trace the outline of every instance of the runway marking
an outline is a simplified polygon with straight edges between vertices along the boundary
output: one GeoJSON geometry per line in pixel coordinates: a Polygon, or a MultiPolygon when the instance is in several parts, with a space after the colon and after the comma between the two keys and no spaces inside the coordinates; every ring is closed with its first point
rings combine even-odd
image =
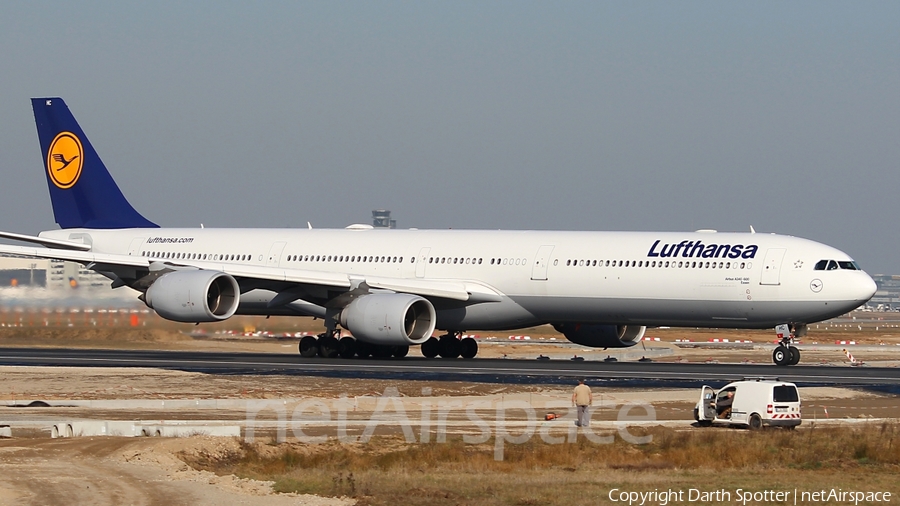
{"type": "MultiPolygon", "coordinates": [[[[590,378],[661,380],[729,380],[739,376],[766,375],[777,375],[786,381],[900,384],[900,378],[883,375],[871,376],[839,373],[818,374],[823,369],[816,367],[795,368],[790,370],[772,370],[772,366],[745,366],[735,371],[734,364],[722,364],[730,372],[720,372],[709,369],[697,370],[710,366],[697,364],[691,370],[677,371],[654,370],[651,364],[639,364],[624,363],[611,365],[597,362],[597,368],[571,367],[565,362],[554,364],[536,364],[521,360],[521,367],[498,367],[497,360],[485,358],[483,362],[456,365],[442,364],[427,365],[420,360],[380,364],[364,363],[348,363],[339,361],[305,362],[275,361],[261,357],[259,361],[242,360],[222,360],[221,355],[213,357],[176,357],[181,352],[134,352],[158,354],[159,358],[132,357],[129,352],[103,350],[98,352],[75,350],[5,350],[0,356],[0,360],[47,365],[65,365],[140,367],[199,370],[225,370],[245,374],[283,372],[326,372],[330,371],[370,373],[472,375],[525,376],[584,376],[590,378]],[[57,355],[66,352],[74,354],[107,353],[114,356],[102,357],[57,355]],[[255,369],[260,371],[234,371],[234,369],[255,369]],[[638,367],[647,369],[634,370],[638,367]]],[[[659,363],[662,368],[685,367],[684,364],[659,363]]],[[[862,371],[848,368],[847,372],[857,373],[862,371]]],[[[280,355],[289,361],[289,356],[280,355]]]]}

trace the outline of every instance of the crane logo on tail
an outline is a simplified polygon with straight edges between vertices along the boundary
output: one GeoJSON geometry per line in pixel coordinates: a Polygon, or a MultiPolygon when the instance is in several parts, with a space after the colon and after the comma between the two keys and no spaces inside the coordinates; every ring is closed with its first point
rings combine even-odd
{"type": "Polygon", "coordinates": [[[47,157],[47,169],[51,181],[60,189],[68,189],[75,185],[81,175],[83,164],[83,148],[80,139],[74,134],[70,132],[61,132],[54,139],[50,145],[47,157]]]}

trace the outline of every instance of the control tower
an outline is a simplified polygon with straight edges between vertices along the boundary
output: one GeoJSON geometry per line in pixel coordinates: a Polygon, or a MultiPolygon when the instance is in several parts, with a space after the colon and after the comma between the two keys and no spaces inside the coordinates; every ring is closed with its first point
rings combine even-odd
{"type": "Polygon", "coordinates": [[[377,209],[372,211],[373,223],[373,228],[387,228],[392,229],[396,228],[396,220],[391,219],[390,215],[391,211],[382,209],[377,209]]]}

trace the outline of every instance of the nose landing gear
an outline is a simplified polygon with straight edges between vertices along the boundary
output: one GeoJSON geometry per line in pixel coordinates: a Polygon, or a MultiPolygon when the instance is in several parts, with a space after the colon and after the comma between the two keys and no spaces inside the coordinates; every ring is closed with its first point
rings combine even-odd
{"type": "Polygon", "coordinates": [[[800,350],[794,346],[794,341],[795,337],[800,337],[806,333],[806,324],[800,324],[792,326],[786,324],[776,326],[776,333],[779,339],[779,344],[773,352],[773,361],[776,365],[781,366],[795,365],[799,363],[800,359],[800,350]]]}

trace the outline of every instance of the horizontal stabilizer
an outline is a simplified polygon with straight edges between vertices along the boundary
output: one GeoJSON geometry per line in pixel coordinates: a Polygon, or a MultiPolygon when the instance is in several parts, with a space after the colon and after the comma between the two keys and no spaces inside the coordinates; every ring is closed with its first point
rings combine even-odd
{"type": "Polygon", "coordinates": [[[87,244],[39,237],[0,231],[0,238],[32,243],[41,245],[50,248],[56,248],[69,250],[86,251],[90,250],[91,246],[87,244]]]}

